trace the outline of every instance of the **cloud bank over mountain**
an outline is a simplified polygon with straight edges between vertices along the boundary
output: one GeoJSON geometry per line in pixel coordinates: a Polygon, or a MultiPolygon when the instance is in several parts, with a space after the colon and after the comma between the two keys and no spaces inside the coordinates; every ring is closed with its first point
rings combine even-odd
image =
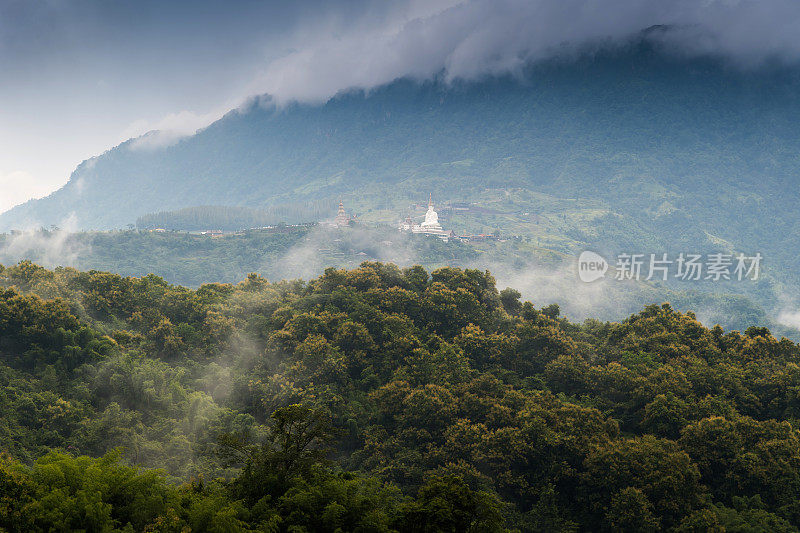
{"type": "Polygon", "coordinates": [[[410,19],[387,16],[382,22],[371,25],[354,24],[340,28],[336,32],[304,37],[302,46],[271,62],[248,88],[249,93],[269,93],[281,101],[323,101],[340,91],[351,88],[372,88],[400,77],[425,78],[442,74],[447,79],[473,79],[488,75],[514,73],[530,61],[559,55],[572,54],[588,46],[612,46],[652,26],[661,25],[670,27],[654,36],[679,53],[717,55],[749,68],[767,61],[794,62],[800,59],[800,40],[796,32],[800,23],[800,3],[791,1],[681,0],[473,0],[445,6],[439,11],[410,19]]]}
{"type": "MultiPolygon", "coordinates": [[[[280,105],[291,102],[322,103],[342,91],[353,89],[369,90],[403,77],[424,80],[437,76],[447,80],[475,80],[487,76],[519,73],[530,62],[557,57],[566,58],[601,47],[622,45],[651,27],[659,30],[648,33],[650,40],[662,42],[666,50],[690,56],[705,55],[721,58],[740,68],[756,68],[766,63],[791,64],[800,60],[800,42],[796,30],[800,25],[800,3],[792,1],[708,0],[440,0],[430,2],[408,1],[390,3],[379,8],[379,3],[364,2],[362,11],[350,11],[349,18],[335,12],[309,9],[307,17],[296,16],[297,25],[283,37],[287,53],[272,55],[264,64],[255,66],[252,80],[239,88],[239,102],[256,95],[271,95],[271,101],[280,105]]],[[[151,137],[141,145],[155,148],[191,133],[221,117],[227,108],[222,106],[213,111],[199,114],[184,110],[154,122],[140,122],[130,131],[165,130],[164,134],[151,137]],[[176,117],[184,119],[191,127],[173,127],[176,117]]]]}
{"type": "MultiPolygon", "coordinates": [[[[740,67],[751,68],[767,63],[792,63],[800,60],[800,40],[795,29],[800,26],[800,3],[790,1],[684,0],[440,0],[429,2],[408,1],[390,3],[391,8],[366,2],[360,12],[351,11],[349,18],[327,10],[324,15],[309,9],[307,17],[296,17],[297,26],[284,37],[289,51],[254,68],[254,78],[240,89],[239,102],[255,95],[271,95],[271,102],[281,105],[291,102],[322,103],[342,91],[353,89],[369,90],[403,77],[422,80],[440,76],[447,80],[473,80],[488,76],[518,73],[527,64],[539,60],[591,52],[592,48],[617,46],[655,26],[659,30],[648,34],[651,40],[660,41],[667,50],[691,56],[706,55],[721,57],[740,67]]],[[[198,114],[184,109],[155,122],[140,121],[130,127],[131,132],[162,130],[159,134],[146,137],[132,147],[157,148],[172,143],[221,117],[235,99],[212,111],[198,114]]]]}

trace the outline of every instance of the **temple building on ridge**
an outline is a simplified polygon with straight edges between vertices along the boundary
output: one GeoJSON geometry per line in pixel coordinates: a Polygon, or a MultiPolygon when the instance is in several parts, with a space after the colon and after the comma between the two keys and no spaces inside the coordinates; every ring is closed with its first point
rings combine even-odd
{"type": "Polygon", "coordinates": [[[352,216],[347,214],[344,208],[343,202],[339,201],[337,214],[332,224],[333,226],[338,227],[346,227],[350,226],[354,222],[358,222],[358,219],[354,215],[352,216]]]}
{"type": "Polygon", "coordinates": [[[416,234],[422,234],[435,236],[446,242],[455,235],[451,230],[444,230],[438,220],[438,215],[434,208],[432,200],[432,196],[429,195],[428,209],[425,215],[425,220],[420,224],[414,224],[409,216],[398,228],[402,231],[410,231],[416,234]]]}

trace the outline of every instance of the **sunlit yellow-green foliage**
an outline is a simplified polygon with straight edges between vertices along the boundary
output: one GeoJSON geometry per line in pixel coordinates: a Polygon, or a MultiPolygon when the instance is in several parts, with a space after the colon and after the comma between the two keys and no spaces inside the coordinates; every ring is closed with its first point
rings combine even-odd
{"type": "Polygon", "coordinates": [[[46,530],[61,522],[71,528],[148,530],[377,531],[796,531],[800,521],[800,347],[759,327],[739,333],[704,327],[691,313],[678,313],[667,304],[650,306],[622,322],[573,324],[559,316],[558,306],[535,307],[513,290],[498,291],[489,272],[445,268],[429,273],[420,267],[400,269],[391,264],[365,263],[353,270],[330,269],[310,282],[270,282],[254,273],[238,284],[208,284],[194,290],[171,285],[155,276],[135,278],[23,263],[0,270],[0,448],[7,453],[0,465],[0,527],[13,531],[46,530]]]}

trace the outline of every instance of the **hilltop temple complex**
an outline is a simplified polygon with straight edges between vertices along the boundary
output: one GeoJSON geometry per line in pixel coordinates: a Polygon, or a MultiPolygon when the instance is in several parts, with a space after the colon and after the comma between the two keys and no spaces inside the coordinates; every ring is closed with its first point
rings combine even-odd
{"type": "Polygon", "coordinates": [[[355,223],[359,221],[356,216],[347,214],[342,201],[340,201],[338,207],[337,214],[331,226],[338,227],[346,227],[351,225],[351,223],[355,223]]]}
{"type": "Polygon", "coordinates": [[[425,220],[420,224],[414,224],[409,216],[399,226],[400,231],[408,231],[417,234],[433,235],[447,243],[454,235],[453,230],[444,230],[438,220],[438,213],[434,210],[434,206],[431,195],[429,195],[428,209],[425,215],[425,220]]]}

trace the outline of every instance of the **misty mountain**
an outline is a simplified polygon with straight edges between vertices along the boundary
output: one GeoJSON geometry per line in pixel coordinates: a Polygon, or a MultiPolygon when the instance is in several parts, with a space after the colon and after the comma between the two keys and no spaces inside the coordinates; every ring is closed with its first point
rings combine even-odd
{"type": "Polygon", "coordinates": [[[297,104],[277,109],[268,97],[257,98],[194,135],[171,143],[155,132],[127,142],[78,166],[65,187],[43,199],[29,202],[0,215],[0,229],[71,223],[82,229],[123,227],[145,214],[204,205],[224,205],[262,208],[287,203],[344,197],[365,221],[393,223],[414,203],[424,202],[430,192],[441,202],[468,202],[494,206],[496,215],[481,218],[455,217],[449,222],[466,231],[494,231],[535,236],[544,245],[567,251],[584,245],[611,251],[686,251],[712,249],[761,253],[794,275],[800,265],[793,254],[799,242],[797,170],[800,166],[799,71],[777,66],[745,71],[713,59],[689,59],[669,54],[644,40],[623,47],[537,63],[515,77],[493,78],[471,83],[400,80],[372,91],[344,93],[322,105],[297,104]]]}

